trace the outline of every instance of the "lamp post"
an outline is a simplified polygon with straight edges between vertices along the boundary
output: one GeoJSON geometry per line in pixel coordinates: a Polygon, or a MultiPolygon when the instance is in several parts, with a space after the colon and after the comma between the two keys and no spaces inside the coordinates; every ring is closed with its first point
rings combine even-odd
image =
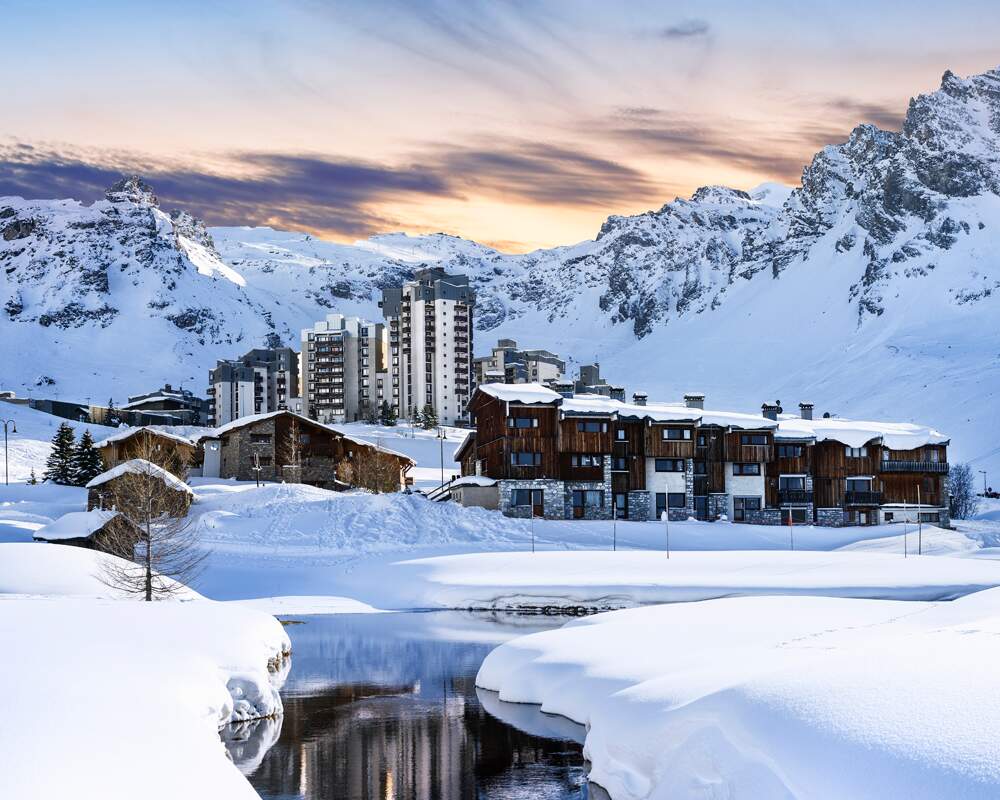
{"type": "Polygon", "coordinates": [[[9,485],[8,447],[8,427],[10,433],[16,434],[17,433],[15,420],[11,419],[3,420],[4,435],[5,471],[5,485],[9,485]]]}
{"type": "Polygon", "coordinates": [[[447,437],[446,432],[443,427],[438,426],[436,439],[438,437],[440,448],[440,471],[441,485],[443,486],[445,482],[444,479],[443,443],[447,437]]]}
{"type": "Polygon", "coordinates": [[[984,483],[984,496],[988,493],[987,483],[987,474],[986,470],[979,470],[980,474],[982,474],[984,483]]]}

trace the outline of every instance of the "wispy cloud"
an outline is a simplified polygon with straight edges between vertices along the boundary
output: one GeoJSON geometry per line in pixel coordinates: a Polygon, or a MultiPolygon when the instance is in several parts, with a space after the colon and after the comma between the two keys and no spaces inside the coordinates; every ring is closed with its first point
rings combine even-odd
{"type": "Polygon", "coordinates": [[[862,101],[844,97],[840,97],[829,101],[825,104],[828,109],[838,115],[843,116],[848,123],[852,125],[862,122],[870,122],[883,129],[897,131],[901,130],[905,115],[905,108],[899,103],[883,103],[862,101]]]}
{"type": "Polygon", "coordinates": [[[662,29],[657,33],[661,38],[671,40],[678,40],[705,37],[709,35],[711,28],[708,22],[702,19],[685,19],[680,22],[662,29]]]}
{"type": "Polygon", "coordinates": [[[423,220],[403,219],[387,209],[433,199],[448,199],[460,202],[484,197],[520,203],[569,207],[613,207],[627,200],[659,198],[658,185],[641,172],[572,146],[498,138],[463,146],[431,146],[414,153],[406,163],[385,164],[315,155],[271,153],[234,153],[222,159],[226,172],[212,171],[184,163],[160,162],[133,154],[117,152],[85,153],[15,144],[0,147],[0,194],[40,198],[73,198],[89,201],[102,197],[105,189],[123,174],[135,172],[143,175],[153,186],[165,207],[183,207],[214,225],[269,225],[346,236],[363,236],[394,229],[421,230],[423,220]]]}

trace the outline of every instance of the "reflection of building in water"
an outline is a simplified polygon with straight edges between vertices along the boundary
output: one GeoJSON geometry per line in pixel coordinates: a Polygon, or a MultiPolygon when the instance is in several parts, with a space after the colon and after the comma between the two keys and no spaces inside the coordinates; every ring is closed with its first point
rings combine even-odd
{"type": "Polygon", "coordinates": [[[569,797],[580,791],[579,746],[534,737],[507,726],[486,713],[477,701],[473,677],[449,678],[434,687],[425,680],[409,686],[341,685],[310,697],[286,697],[281,737],[251,779],[261,794],[345,800],[386,800],[390,798],[436,799],[478,798],[485,787],[503,785],[512,768],[538,769],[531,782],[540,795],[569,797]]]}

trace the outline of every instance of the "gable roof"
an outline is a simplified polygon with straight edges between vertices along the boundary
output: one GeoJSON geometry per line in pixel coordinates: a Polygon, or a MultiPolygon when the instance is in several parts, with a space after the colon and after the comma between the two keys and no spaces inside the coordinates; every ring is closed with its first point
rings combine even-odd
{"type": "Polygon", "coordinates": [[[190,437],[165,430],[160,426],[141,426],[137,427],[128,427],[119,429],[117,433],[111,435],[94,444],[98,450],[113,443],[126,440],[140,433],[145,432],[189,446],[195,446],[195,440],[190,437]]]}
{"type": "Polygon", "coordinates": [[[461,462],[462,455],[468,446],[475,441],[476,436],[475,431],[469,431],[463,439],[461,443],[455,451],[452,459],[457,462],[461,462]]]}
{"type": "Polygon", "coordinates": [[[822,418],[809,420],[794,416],[779,417],[779,427],[775,439],[812,439],[816,441],[835,441],[854,448],[861,447],[875,439],[880,440],[883,445],[893,450],[909,450],[933,444],[948,444],[949,438],[932,428],[909,423],[852,420],[841,418],[822,418]]]}
{"type": "Polygon", "coordinates": [[[173,474],[159,466],[143,459],[133,459],[122,463],[107,471],[97,476],[88,483],[85,488],[94,488],[128,473],[154,476],[160,478],[166,485],[172,489],[193,495],[191,488],[173,474]]]}

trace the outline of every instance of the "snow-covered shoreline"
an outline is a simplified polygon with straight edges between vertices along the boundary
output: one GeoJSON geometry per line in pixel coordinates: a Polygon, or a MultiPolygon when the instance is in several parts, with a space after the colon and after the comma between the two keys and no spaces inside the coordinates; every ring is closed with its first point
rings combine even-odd
{"type": "MultiPolygon", "coordinates": [[[[511,703],[529,703],[587,726],[585,753],[592,763],[591,778],[618,800],[695,797],[810,798],[988,798],[1000,793],[1000,765],[995,744],[1000,736],[1000,701],[994,691],[993,665],[1000,654],[1000,590],[989,590],[947,603],[780,597],[738,598],[616,611],[571,622],[561,629],[525,636],[499,646],[484,660],[476,684],[511,703]]],[[[515,724],[523,712],[497,703],[494,711],[515,724]]]]}

